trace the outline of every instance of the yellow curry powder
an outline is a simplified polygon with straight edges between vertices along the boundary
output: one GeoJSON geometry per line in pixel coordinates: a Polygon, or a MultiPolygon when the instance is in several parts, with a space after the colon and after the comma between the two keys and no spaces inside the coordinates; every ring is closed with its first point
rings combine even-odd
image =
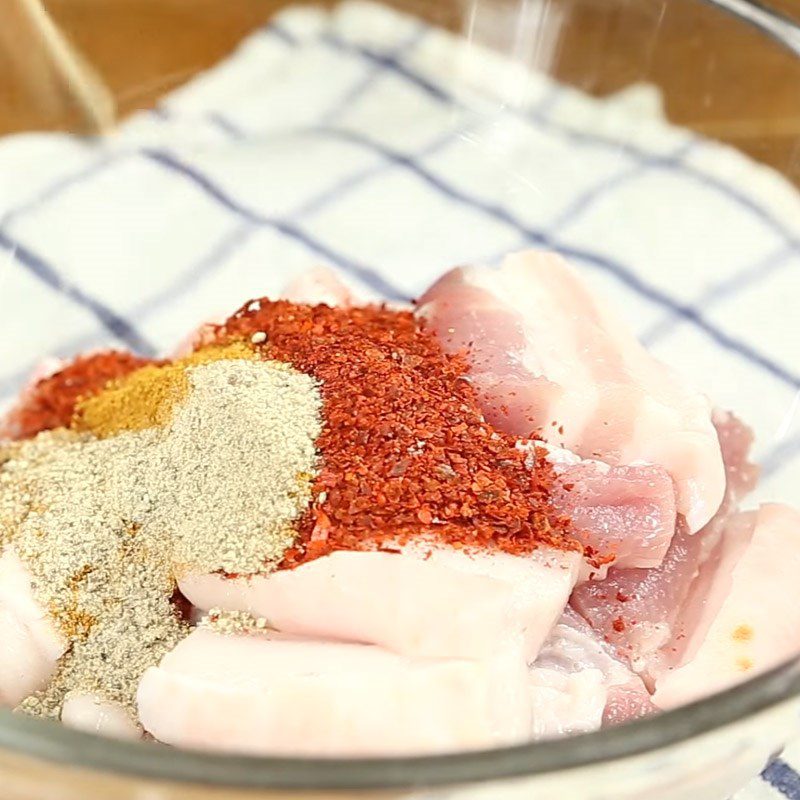
{"type": "Polygon", "coordinates": [[[155,427],[162,427],[170,422],[174,407],[187,397],[190,387],[186,369],[219,360],[258,359],[258,354],[244,342],[234,342],[225,346],[209,346],[196,351],[190,355],[165,365],[147,365],[120,379],[112,381],[97,395],[79,400],[70,426],[73,430],[91,433],[100,438],[106,438],[125,431],[138,431],[155,427]]]}

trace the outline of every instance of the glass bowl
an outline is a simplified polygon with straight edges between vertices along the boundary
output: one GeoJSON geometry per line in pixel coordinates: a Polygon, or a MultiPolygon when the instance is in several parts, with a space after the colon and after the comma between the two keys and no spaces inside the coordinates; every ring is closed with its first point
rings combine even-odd
{"type": "MultiPolygon", "coordinates": [[[[368,79],[386,82],[390,103],[379,113],[364,100],[361,73],[352,72],[352,108],[317,118],[319,103],[340,89],[338,71],[314,73],[307,93],[296,93],[297,70],[286,69],[268,89],[256,71],[238,104],[229,97],[246,78],[195,77],[250,37],[238,56],[247,67],[263,38],[291,44],[322,11],[288,12],[274,0],[127,0],[50,0],[44,19],[27,0],[12,0],[0,42],[0,219],[0,396],[9,401],[41,357],[112,345],[167,352],[195,322],[238,307],[248,297],[268,294],[313,261],[334,261],[362,292],[411,297],[452,263],[495,260],[505,251],[536,244],[561,250],[618,306],[657,355],[677,365],[722,405],[738,411],[755,429],[765,477],[757,498],[796,501],[800,476],[799,361],[800,243],[800,32],[791,0],[768,8],[746,0],[457,0],[393,2],[399,14],[351,3],[335,18],[358,37],[362,16],[394,47],[390,52],[361,41],[347,41],[348,59],[369,65],[368,79]],[[295,180],[330,168],[353,186],[349,156],[310,141],[323,128],[351,146],[384,135],[371,156],[394,169],[393,180],[350,207],[340,193],[322,215],[319,198],[295,218],[285,208],[295,180]],[[130,165],[131,152],[174,170],[256,233],[211,228],[198,208],[130,165]],[[238,176],[233,185],[216,182],[174,155],[177,147],[206,166],[219,157],[238,176]],[[212,270],[200,247],[212,233],[225,270],[212,270]],[[411,179],[435,193],[437,203],[406,192],[411,179]],[[342,242],[359,242],[358,257],[342,258],[342,242]],[[99,188],[85,192],[81,179],[100,174],[99,188]],[[225,113],[208,110],[196,97],[212,98],[225,113]],[[451,135],[446,147],[435,147],[441,125],[451,135]],[[447,32],[429,35],[420,20],[447,32]]],[[[719,695],[656,717],[587,735],[491,751],[419,758],[356,760],[239,758],[102,739],[0,711],[0,773],[4,798],[473,797],[723,799],[739,788],[797,733],[800,666],[794,661],[719,695]]],[[[343,30],[322,35],[327,48],[343,30]]]]}

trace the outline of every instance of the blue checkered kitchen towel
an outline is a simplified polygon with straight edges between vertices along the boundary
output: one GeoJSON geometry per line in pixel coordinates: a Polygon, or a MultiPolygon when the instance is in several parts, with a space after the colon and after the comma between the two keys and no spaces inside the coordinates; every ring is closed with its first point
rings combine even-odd
{"type": "MultiPolygon", "coordinates": [[[[413,297],[447,266],[465,262],[495,263],[508,251],[533,246],[560,249],[623,311],[656,354],[684,370],[723,405],[737,409],[756,429],[765,466],[764,498],[796,499],[800,475],[800,330],[792,303],[800,300],[800,198],[784,178],[733,150],[666,123],[654,88],[638,87],[601,102],[472,43],[371,3],[347,2],[332,13],[310,8],[291,9],[248,38],[230,59],[167,98],[156,110],[132,117],[112,138],[99,143],[61,135],[24,135],[0,141],[0,397],[7,401],[42,354],[66,355],[100,345],[125,346],[148,355],[167,350],[200,320],[233,310],[248,298],[272,293],[313,263],[333,264],[359,293],[396,299],[413,297]]],[[[784,759],[741,795],[743,799],[800,797],[800,778],[784,759]]]]}

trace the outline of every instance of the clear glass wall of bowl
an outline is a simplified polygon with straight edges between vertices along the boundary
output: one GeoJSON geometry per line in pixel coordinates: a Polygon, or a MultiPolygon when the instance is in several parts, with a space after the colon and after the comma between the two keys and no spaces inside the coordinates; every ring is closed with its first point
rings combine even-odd
{"type": "MultiPolygon", "coordinates": [[[[792,0],[757,6],[745,0],[440,0],[398,0],[386,7],[420,20],[389,54],[351,47],[353,60],[369,58],[376,85],[396,99],[396,137],[375,151],[375,160],[395,171],[397,191],[418,181],[442,195],[442,203],[421,207],[389,191],[372,195],[367,215],[354,220],[345,211],[320,224],[319,233],[346,240],[350,226],[371,229],[376,245],[358,258],[397,265],[397,284],[408,297],[451,263],[497,260],[504,251],[530,246],[551,247],[565,253],[618,308],[654,353],[679,367],[722,405],[737,410],[755,429],[765,476],[758,497],[797,503],[800,480],[800,325],[794,310],[800,301],[800,12],[792,0]]],[[[92,739],[40,722],[0,714],[0,774],[7,797],[213,797],[224,784],[226,796],[282,797],[302,788],[302,796],[463,797],[724,798],[751,776],[796,732],[798,676],[792,664],[776,674],[670,715],[587,737],[495,753],[380,763],[224,759],[92,739]]],[[[126,127],[170,106],[169,94],[232,53],[241,40],[280,20],[287,4],[270,0],[47,0],[8,0],[0,27],[0,132],[7,137],[38,132],[43,155],[53,134],[77,133],[84,148],[99,134],[124,143],[126,127]]],[[[7,402],[36,361],[27,352],[69,354],[58,320],[72,315],[77,291],[60,292],[69,281],[30,266],[32,281],[51,282],[47,319],[32,315],[25,284],[13,271],[26,268],[14,237],[48,236],[48,225],[74,226],[87,252],[103,247],[109,266],[147,302],[159,277],[123,255],[131,248],[130,227],[109,225],[93,232],[79,206],[62,208],[58,219],[25,220],[26,183],[48,193],[36,166],[0,151],[0,167],[16,177],[0,188],[0,389],[7,402]]],[[[368,91],[325,123],[355,140],[374,140],[376,120],[368,91]]],[[[317,94],[295,97],[296,119],[312,118],[317,94]]],[[[115,344],[101,327],[87,331],[82,346],[115,344]]],[[[213,310],[197,300],[197,320],[213,310]]],[[[114,205],[121,221],[135,210],[114,205]]]]}

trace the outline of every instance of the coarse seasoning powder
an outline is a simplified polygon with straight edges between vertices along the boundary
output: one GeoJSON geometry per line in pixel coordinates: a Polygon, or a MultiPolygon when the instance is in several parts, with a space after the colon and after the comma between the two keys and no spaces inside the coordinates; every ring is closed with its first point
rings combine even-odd
{"type": "MultiPolygon", "coordinates": [[[[321,431],[321,397],[317,381],[282,362],[223,358],[209,363],[187,362],[184,366],[190,389],[181,403],[173,406],[165,426],[131,430],[99,439],[86,431],[55,430],[4,448],[0,458],[0,545],[11,544],[33,575],[35,596],[52,615],[70,646],[48,688],[22,701],[21,708],[32,713],[57,715],[67,691],[90,691],[133,709],[134,694],[143,670],[159,661],[187,631],[170,603],[176,577],[185,571],[254,573],[273,568],[293,541],[293,525],[309,503],[312,482],[318,470],[315,442],[321,431]]],[[[145,396],[136,389],[137,403],[145,396]]]]}
{"type": "Polygon", "coordinates": [[[271,628],[268,620],[264,617],[256,617],[245,611],[234,611],[218,608],[213,608],[198,622],[198,627],[207,628],[215,632],[228,635],[248,633],[261,633],[271,628]]]}

